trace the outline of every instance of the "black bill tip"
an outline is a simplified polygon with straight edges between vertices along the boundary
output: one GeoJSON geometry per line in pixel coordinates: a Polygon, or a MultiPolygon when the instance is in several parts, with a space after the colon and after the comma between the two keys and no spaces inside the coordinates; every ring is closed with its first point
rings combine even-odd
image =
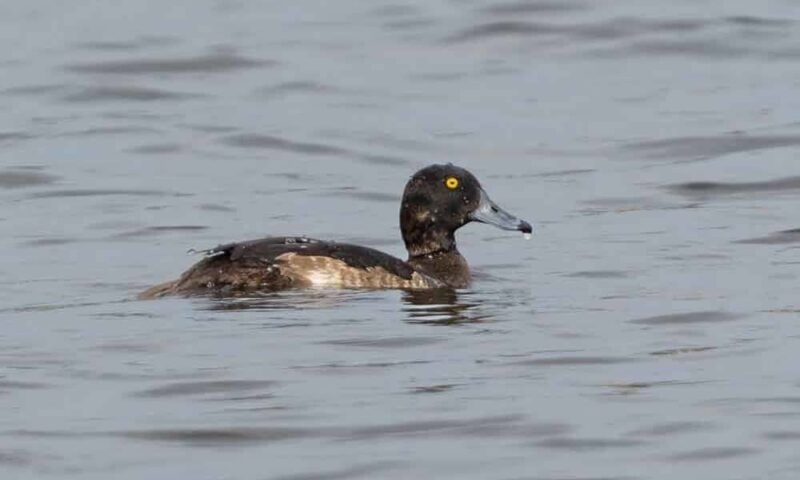
{"type": "Polygon", "coordinates": [[[531,234],[533,230],[531,224],[505,211],[492,201],[485,192],[481,188],[480,195],[480,199],[477,208],[468,215],[471,220],[493,225],[501,229],[511,231],[520,231],[527,235],[531,234]]]}

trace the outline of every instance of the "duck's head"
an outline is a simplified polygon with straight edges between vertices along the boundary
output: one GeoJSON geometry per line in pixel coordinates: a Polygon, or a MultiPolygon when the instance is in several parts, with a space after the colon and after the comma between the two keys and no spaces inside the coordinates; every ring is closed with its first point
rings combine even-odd
{"type": "Polygon", "coordinates": [[[518,231],[528,234],[533,231],[530,224],[506,212],[491,200],[476,178],[469,171],[451,164],[427,166],[415,173],[405,186],[400,213],[401,232],[410,256],[426,255],[455,248],[454,232],[464,225],[473,221],[490,224],[502,229],[518,231]]]}

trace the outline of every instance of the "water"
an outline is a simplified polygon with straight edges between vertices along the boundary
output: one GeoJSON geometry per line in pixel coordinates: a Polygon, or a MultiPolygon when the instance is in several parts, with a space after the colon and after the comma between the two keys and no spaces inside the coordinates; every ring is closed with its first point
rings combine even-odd
{"type": "Polygon", "coordinates": [[[800,140],[798,76],[800,6],[788,1],[626,2],[403,2],[4,2],[0,7],[0,245],[4,253],[0,268],[0,468],[3,478],[232,478],[306,479],[382,478],[613,479],[795,479],[800,469],[800,381],[796,361],[800,331],[797,302],[800,172],[795,158],[800,140]],[[134,301],[137,291],[175,276],[197,259],[186,251],[271,234],[293,234],[361,243],[404,256],[397,225],[398,200],[407,176],[426,164],[449,161],[473,170],[497,203],[537,226],[532,240],[476,224],[459,232],[460,247],[476,272],[474,288],[451,293],[293,291],[255,299],[134,301]]]}

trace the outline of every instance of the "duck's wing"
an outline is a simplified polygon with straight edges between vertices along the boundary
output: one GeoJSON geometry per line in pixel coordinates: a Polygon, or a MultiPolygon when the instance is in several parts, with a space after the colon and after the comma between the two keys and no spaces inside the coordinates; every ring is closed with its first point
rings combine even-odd
{"type": "Polygon", "coordinates": [[[231,261],[250,259],[273,260],[278,256],[284,253],[307,248],[311,245],[317,245],[330,243],[319,240],[306,237],[267,237],[259,239],[241,242],[222,244],[210,249],[202,250],[195,252],[204,254],[208,257],[216,257],[227,258],[231,261]]]}
{"type": "Polygon", "coordinates": [[[232,295],[255,291],[273,291],[296,287],[321,286],[344,288],[433,288],[443,286],[440,282],[415,270],[411,265],[393,256],[372,248],[349,244],[322,241],[305,237],[270,237],[251,241],[226,244],[201,252],[207,256],[192,267],[174,282],[157,286],[143,293],[141,297],[150,298],[173,294],[191,295],[212,293],[232,295]]]}

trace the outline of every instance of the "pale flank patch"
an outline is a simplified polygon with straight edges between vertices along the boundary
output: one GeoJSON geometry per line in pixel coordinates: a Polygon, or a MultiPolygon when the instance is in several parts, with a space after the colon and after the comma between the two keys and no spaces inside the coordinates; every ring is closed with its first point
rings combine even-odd
{"type": "Polygon", "coordinates": [[[331,272],[317,270],[307,272],[305,277],[312,286],[341,286],[341,277],[331,272]]]}
{"type": "Polygon", "coordinates": [[[372,267],[365,269],[351,267],[341,260],[328,257],[300,255],[290,252],[276,257],[282,275],[292,278],[299,282],[309,286],[348,288],[429,288],[438,286],[438,282],[426,276],[414,272],[411,279],[405,279],[389,272],[380,267],[372,267]]]}

